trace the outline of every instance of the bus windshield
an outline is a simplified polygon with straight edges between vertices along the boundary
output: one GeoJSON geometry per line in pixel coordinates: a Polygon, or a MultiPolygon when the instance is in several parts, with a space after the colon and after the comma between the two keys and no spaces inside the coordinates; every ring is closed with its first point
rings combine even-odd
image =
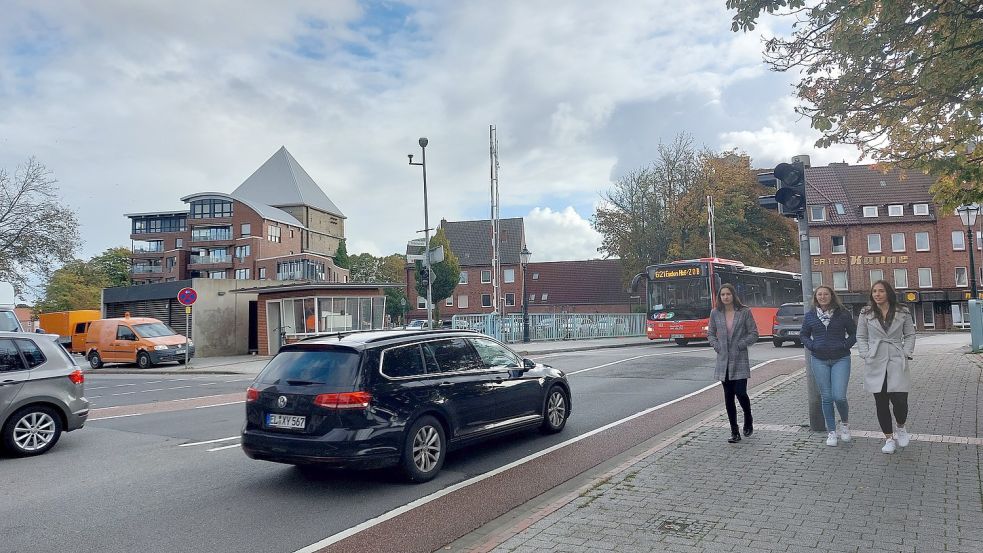
{"type": "Polygon", "coordinates": [[[648,319],[653,320],[684,320],[705,319],[709,317],[711,306],[708,277],[702,277],[649,281],[649,310],[648,319]]]}

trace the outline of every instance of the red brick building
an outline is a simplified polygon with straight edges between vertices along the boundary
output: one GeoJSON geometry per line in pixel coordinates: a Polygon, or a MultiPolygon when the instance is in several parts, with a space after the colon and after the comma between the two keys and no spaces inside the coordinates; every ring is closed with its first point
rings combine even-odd
{"type": "Polygon", "coordinates": [[[530,313],[630,313],[634,306],[641,306],[644,312],[644,298],[639,296],[633,297],[627,293],[622,277],[622,265],[619,259],[565,261],[529,263],[527,267],[526,297],[530,313]]]}
{"type": "Polygon", "coordinates": [[[285,148],[281,148],[232,193],[206,192],[186,196],[180,199],[189,205],[189,210],[126,214],[131,220],[132,262],[131,274],[134,285],[199,278],[251,280],[305,280],[329,282],[347,282],[348,271],[335,266],[333,258],[344,235],[344,215],[285,148]]]}
{"type": "MultiPolygon", "coordinates": [[[[929,189],[934,183],[934,178],[918,173],[882,172],[870,165],[851,166],[844,163],[836,163],[823,167],[809,167],[806,173],[813,283],[832,286],[855,313],[868,299],[869,289],[873,281],[884,279],[894,284],[905,302],[914,309],[918,329],[946,329],[968,325],[966,310],[969,287],[969,258],[965,228],[955,213],[943,212],[933,202],[929,189]]],[[[979,232],[983,217],[977,220],[975,246],[980,251],[979,232]]]]}

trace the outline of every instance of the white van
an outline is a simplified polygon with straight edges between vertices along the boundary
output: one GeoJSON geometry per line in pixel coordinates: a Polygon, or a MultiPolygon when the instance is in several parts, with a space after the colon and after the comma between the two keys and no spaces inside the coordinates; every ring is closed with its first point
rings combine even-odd
{"type": "Polygon", "coordinates": [[[0,282],[0,332],[22,332],[23,330],[17,317],[14,309],[16,305],[16,300],[13,287],[9,282],[0,282]]]}

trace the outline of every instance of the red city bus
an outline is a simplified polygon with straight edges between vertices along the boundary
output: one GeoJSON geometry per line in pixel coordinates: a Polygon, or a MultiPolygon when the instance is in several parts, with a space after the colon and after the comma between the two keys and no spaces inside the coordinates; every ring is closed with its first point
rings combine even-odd
{"type": "Polygon", "coordinates": [[[738,261],[716,258],[701,258],[648,266],[646,272],[635,276],[634,286],[644,277],[647,283],[647,314],[646,335],[651,339],[672,339],[679,345],[686,345],[692,340],[706,340],[710,311],[714,307],[717,290],[724,283],[733,284],[743,304],[751,309],[760,335],[764,337],[773,335],[773,325],[778,308],[784,303],[802,302],[801,276],[797,273],[747,266],[738,261]]]}

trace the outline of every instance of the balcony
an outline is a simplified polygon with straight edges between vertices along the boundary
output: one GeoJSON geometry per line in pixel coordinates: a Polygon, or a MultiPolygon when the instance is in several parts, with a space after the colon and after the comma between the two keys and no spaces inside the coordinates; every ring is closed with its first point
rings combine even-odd
{"type": "Polygon", "coordinates": [[[134,274],[143,274],[162,273],[162,267],[158,265],[133,265],[131,268],[131,272],[134,274]]]}
{"type": "Polygon", "coordinates": [[[229,241],[233,240],[233,236],[231,227],[224,228],[195,228],[192,230],[191,239],[192,242],[225,241],[229,241]]]}
{"type": "Polygon", "coordinates": [[[231,266],[233,260],[233,256],[191,255],[188,262],[189,266],[212,265],[226,265],[231,266]]]}

